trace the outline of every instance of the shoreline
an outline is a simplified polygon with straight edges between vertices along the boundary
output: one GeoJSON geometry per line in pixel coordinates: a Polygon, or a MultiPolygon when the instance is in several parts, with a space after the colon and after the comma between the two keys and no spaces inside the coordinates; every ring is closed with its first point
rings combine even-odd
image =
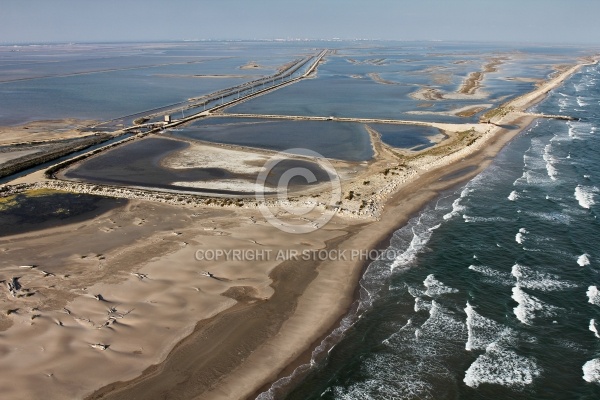
{"type": "MultiPolygon", "coordinates": [[[[404,214],[393,223],[384,224],[388,229],[371,243],[389,242],[394,231],[398,229],[443,191],[463,184],[480,173],[492,163],[496,155],[511,141],[519,134],[528,128],[537,118],[536,115],[520,115],[513,117],[511,124],[517,123],[518,129],[506,129],[498,127],[494,133],[493,137],[484,141],[487,147],[481,147],[464,159],[440,166],[429,172],[430,176],[429,185],[433,186],[445,177],[475,165],[475,169],[450,180],[416,204],[412,204],[414,208],[404,214]],[[438,170],[445,167],[449,168],[440,174],[438,170]]],[[[582,63],[567,69],[533,91],[517,98],[508,103],[516,102],[518,107],[526,109],[532,107],[545,99],[548,92],[558,87],[581,68],[588,65],[595,65],[598,61],[591,63],[582,63]]],[[[304,366],[299,360],[308,358],[308,353],[312,354],[315,348],[309,345],[295,358],[284,367],[274,378],[250,392],[246,391],[240,398],[252,398],[261,393],[262,389],[274,387],[280,379],[289,379],[296,371],[304,366]],[[293,369],[293,373],[285,375],[284,371],[293,369]],[[296,368],[291,367],[295,364],[296,368]]],[[[379,220],[368,225],[368,227],[380,226],[379,222],[386,219],[386,213],[394,214],[410,202],[411,185],[408,185],[396,192],[387,202],[384,212],[379,220]]],[[[348,313],[354,302],[358,301],[357,296],[360,278],[369,264],[363,263],[355,283],[351,302],[345,301],[345,312],[338,315],[337,319],[319,336],[325,339],[315,338],[312,345],[324,342],[338,327],[340,322],[348,313]]],[[[422,185],[424,175],[411,183],[416,186],[422,185]]],[[[502,115],[494,121],[497,125],[505,119],[506,115],[502,115]]],[[[432,188],[425,185],[421,190],[427,192],[432,188]]],[[[219,399],[225,397],[217,396],[208,396],[209,399],[219,399]]]]}
{"type": "MultiPolygon", "coordinates": [[[[489,156],[489,148],[472,155],[462,163],[456,163],[440,177],[437,171],[431,171],[429,185],[421,188],[422,194],[418,190],[412,193],[423,195],[409,211],[403,214],[401,220],[396,224],[388,224],[389,229],[383,234],[378,242],[373,248],[377,249],[388,246],[393,234],[443,193],[462,186],[486,169],[493,162],[494,158],[489,156]],[[456,174],[460,173],[456,178],[444,181],[444,176],[456,174]],[[476,168],[465,173],[459,172],[471,166],[476,166],[476,168]],[[434,188],[437,181],[439,186],[434,188]]],[[[329,346],[321,348],[320,353],[326,352],[343,338],[343,330],[338,337],[332,338],[340,327],[340,323],[348,316],[355,321],[356,315],[349,315],[360,302],[360,281],[371,262],[366,262],[362,267],[359,278],[357,280],[352,302],[347,306],[347,312],[339,317],[335,324],[331,326],[329,332],[314,342],[314,346],[306,349],[303,353],[286,368],[286,372],[280,373],[276,379],[262,387],[247,398],[254,398],[263,393],[268,393],[268,399],[277,398],[295,388],[302,380],[304,374],[310,372],[308,362],[314,362],[315,350],[327,342],[329,346]],[[292,380],[291,387],[283,384],[283,389],[278,387],[271,391],[280,380],[292,380]]],[[[491,145],[497,146],[498,152],[507,144],[532,124],[535,119],[531,118],[522,129],[507,130],[508,134],[504,141],[501,138],[491,145]]],[[[398,215],[406,204],[411,202],[410,195],[404,196],[398,193],[395,197],[395,203],[391,208],[391,214],[398,215]]],[[[411,187],[406,187],[405,192],[411,192],[411,187]]],[[[415,186],[419,186],[419,182],[415,182],[415,186]]]]}
{"type": "MultiPolygon", "coordinates": [[[[236,300],[235,304],[194,324],[191,334],[183,332],[172,349],[164,344],[159,347],[161,361],[145,369],[140,376],[129,381],[113,383],[93,392],[86,398],[129,398],[133,395],[151,398],[167,392],[172,393],[175,383],[179,394],[205,399],[244,398],[271,384],[314,348],[314,344],[329,336],[356,301],[359,280],[369,262],[354,259],[351,263],[336,261],[315,262],[304,264],[281,262],[267,270],[270,284],[266,286],[231,286],[219,295],[230,304],[229,300],[236,300]],[[199,357],[204,358],[202,367],[208,376],[194,377],[184,366],[192,367],[199,357]],[[257,338],[256,329],[266,329],[268,334],[257,338]],[[210,343],[222,347],[217,351],[207,351],[210,343]],[[173,364],[181,375],[167,375],[173,371],[173,364]],[[211,364],[211,358],[218,358],[219,365],[211,364]],[[232,350],[241,349],[237,354],[232,354],[232,350]],[[182,384],[181,376],[188,376],[182,384]],[[202,349],[198,354],[192,349],[202,349]]],[[[333,225],[320,231],[326,249],[374,248],[389,240],[394,231],[404,224],[442,191],[463,183],[475,176],[488,166],[499,151],[511,140],[530,125],[538,117],[531,115],[523,115],[519,108],[527,108],[542,100],[549,91],[559,85],[580,68],[581,64],[567,70],[536,90],[511,101],[497,114],[490,117],[489,129],[465,146],[441,157],[431,155],[423,157],[410,172],[404,171],[406,180],[389,182],[388,192],[382,194],[379,219],[375,221],[366,219],[334,218],[333,225]],[[508,130],[498,126],[503,123],[520,125],[517,129],[508,130]],[[327,238],[327,232],[336,236],[327,238]]],[[[240,210],[241,215],[248,216],[253,210],[240,210]]],[[[319,249],[320,244],[312,243],[319,249]]]]}
{"type": "MultiPolygon", "coordinates": [[[[348,246],[348,242],[359,242],[363,247],[371,249],[389,241],[393,233],[442,192],[463,184],[478,174],[493,161],[493,156],[535,119],[525,118],[523,129],[501,130],[488,148],[482,149],[462,162],[456,162],[442,172],[437,169],[428,172],[399,191],[390,200],[380,221],[355,226],[341,243],[348,246]],[[477,165],[476,169],[449,180],[443,180],[444,176],[456,173],[471,165],[477,165]],[[384,218],[392,214],[395,218],[384,218]]],[[[298,340],[296,330],[308,323],[302,319],[311,318],[310,311],[304,310],[302,316],[293,315],[283,322],[275,337],[269,338],[244,360],[244,364],[207,386],[217,385],[214,389],[194,394],[194,398],[205,399],[249,398],[254,394],[258,394],[261,388],[269,387],[282,376],[281,372],[271,371],[267,377],[257,371],[271,369],[260,359],[272,361],[272,348],[286,349],[290,344],[287,338],[281,339],[289,335],[298,340]],[[271,355],[258,355],[261,351],[271,355]],[[252,386],[254,390],[242,390],[252,386]],[[262,379],[256,375],[263,375],[262,379]]],[[[344,277],[342,297],[334,296],[336,300],[328,305],[337,311],[331,312],[327,319],[318,318],[322,323],[318,330],[311,330],[310,341],[303,337],[300,341],[305,343],[301,350],[294,353],[279,365],[282,372],[294,364],[305,365],[300,360],[306,360],[313,351],[312,344],[319,344],[330,336],[331,332],[337,328],[341,319],[345,317],[355,301],[359,282],[368,262],[355,262],[352,267],[344,266],[352,271],[344,277]]],[[[162,382],[169,388],[168,382],[172,380],[156,374],[157,370],[168,370],[167,365],[176,364],[173,355],[191,342],[202,343],[204,321],[200,321],[191,335],[175,346],[164,361],[157,366],[150,367],[139,377],[129,382],[116,382],[96,391],[85,399],[127,399],[134,395],[147,396],[167,389],[159,387],[162,382]]],[[[335,277],[322,275],[340,273],[335,267],[334,262],[316,267],[317,276],[299,297],[296,311],[298,315],[298,308],[313,308],[304,302],[323,301],[322,291],[323,285],[330,290],[330,295],[334,292],[329,285],[335,277]]],[[[243,313],[244,309],[234,307],[219,315],[225,321],[230,313],[243,313]]],[[[211,341],[204,336],[203,341],[211,341]]]]}

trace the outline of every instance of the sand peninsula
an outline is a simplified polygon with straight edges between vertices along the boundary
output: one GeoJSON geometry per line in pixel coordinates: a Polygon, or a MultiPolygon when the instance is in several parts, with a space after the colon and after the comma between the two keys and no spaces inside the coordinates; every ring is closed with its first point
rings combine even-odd
{"type": "MultiPolygon", "coordinates": [[[[362,257],[293,257],[323,251],[365,251],[385,247],[390,234],[441,192],[469,179],[487,167],[501,148],[537,118],[550,117],[525,112],[580,68],[596,61],[586,60],[563,71],[530,92],[486,113],[479,124],[428,124],[444,130],[436,147],[419,152],[402,152],[384,145],[375,130],[368,127],[376,157],[365,163],[332,162],[341,177],[342,198],[331,221],[308,234],[287,233],[270,224],[258,208],[260,204],[253,198],[232,199],[138,188],[100,185],[61,179],[64,168],[33,172],[0,187],[2,204],[11,202],[16,194],[37,195],[48,189],[129,199],[127,203],[80,222],[0,238],[3,291],[0,324],[0,389],[6,398],[76,398],[101,399],[162,398],[235,399],[251,398],[310,358],[310,353],[333,328],[352,305],[358,281],[367,260],[362,257]],[[217,257],[215,251],[238,251],[239,257],[217,257]],[[242,255],[254,254],[252,261],[242,255]]],[[[249,151],[235,146],[203,144],[187,150],[186,157],[201,157],[203,163],[222,166],[226,157],[231,160],[227,168],[260,163],[272,156],[272,151],[249,151]]],[[[311,219],[327,211],[321,187],[306,193],[296,193],[286,203],[316,206],[305,218],[311,219]]],[[[473,74],[464,85],[461,96],[476,92],[483,76],[473,74]]],[[[284,223],[297,224],[301,219],[284,211],[277,216],[284,223]]],[[[179,167],[177,158],[169,160],[171,169],[179,167]]],[[[268,199],[275,207],[280,200],[268,199]]]]}

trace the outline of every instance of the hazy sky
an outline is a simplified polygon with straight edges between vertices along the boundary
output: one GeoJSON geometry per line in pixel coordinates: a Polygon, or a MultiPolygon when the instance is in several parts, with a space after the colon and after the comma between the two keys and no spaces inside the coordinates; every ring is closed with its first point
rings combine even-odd
{"type": "Polygon", "coordinates": [[[345,39],[450,40],[586,43],[600,43],[600,0],[277,0],[45,0],[0,0],[0,43],[34,42],[136,41],[199,39],[341,38],[345,39]]]}

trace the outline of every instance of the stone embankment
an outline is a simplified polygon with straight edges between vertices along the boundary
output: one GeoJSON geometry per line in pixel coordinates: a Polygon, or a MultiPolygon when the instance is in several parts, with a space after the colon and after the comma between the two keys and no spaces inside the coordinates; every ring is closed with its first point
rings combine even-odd
{"type": "Polygon", "coordinates": [[[95,134],[79,139],[60,141],[46,142],[42,145],[35,143],[27,143],[16,146],[20,149],[30,148],[35,149],[39,147],[40,151],[20,157],[4,164],[0,164],[0,177],[8,176],[14,174],[43,163],[54,160],[74,152],[80,151],[84,149],[111,139],[113,136],[106,134],[95,134]]]}

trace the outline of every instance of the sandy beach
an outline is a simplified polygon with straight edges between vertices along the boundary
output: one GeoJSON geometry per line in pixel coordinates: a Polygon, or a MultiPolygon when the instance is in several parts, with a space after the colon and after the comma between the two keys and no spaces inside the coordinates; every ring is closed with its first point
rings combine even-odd
{"type": "MultiPolygon", "coordinates": [[[[392,233],[443,191],[469,180],[488,166],[502,147],[540,116],[527,114],[527,110],[579,69],[583,64],[566,69],[538,88],[501,106],[480,124],[438,124],[449,138],[427,152],[412,155],[389,150],[371,131],[376,158],[351,174],[349,165],[343,165],[342,193],[363,193],[361,199],[344,197],[337,215],[324,227],[304,236],[283,232],[267,222],[252,199],[239,204],[148,199],[138,192],[106,187],[97,193],[128,199],[125,203],[80,222],[0,238],[2,294],[0,324],[0,352],[4,361],[0,367],[0,389],[6,398],[77,398],[100,399],[163,398],[234,399],[251,398],[307,360],[309,352],[332,330],[354,302],[357,283],[368,259],[348,255],[355,251],[384,247],[392,233]],[[347,253],[346,257],[318,257],[322,250],[347,253]]],[[[46,179],[40,172],[10,183],[24,185],[15,191],[36,188],[60,188],[86,193],[88,186],[46,179]]],[[[222,148],[208,161],[227,169],[226,157],[242,162],[262,162],[268,153],[241,155],[236,148],[222,148]]],[[[476,75],[464,89],[464,95],[476,96],[482,76],[476,75]]],[[[177,158],[168,158],[169,168],[185,168],[177,158]]],[[[296,223],[300,218],[282,212],[281,220],[296,223]]],[[[293,202],[315,201],[313,197],[299,195],[293,202]]],[[[201,157],[201,146],[185,156],[201,157]]],[[[324,210],[316,206],[315,216],[324,210]]],[[[484,72],[495,69],[490,63],[484,72]]]]}

